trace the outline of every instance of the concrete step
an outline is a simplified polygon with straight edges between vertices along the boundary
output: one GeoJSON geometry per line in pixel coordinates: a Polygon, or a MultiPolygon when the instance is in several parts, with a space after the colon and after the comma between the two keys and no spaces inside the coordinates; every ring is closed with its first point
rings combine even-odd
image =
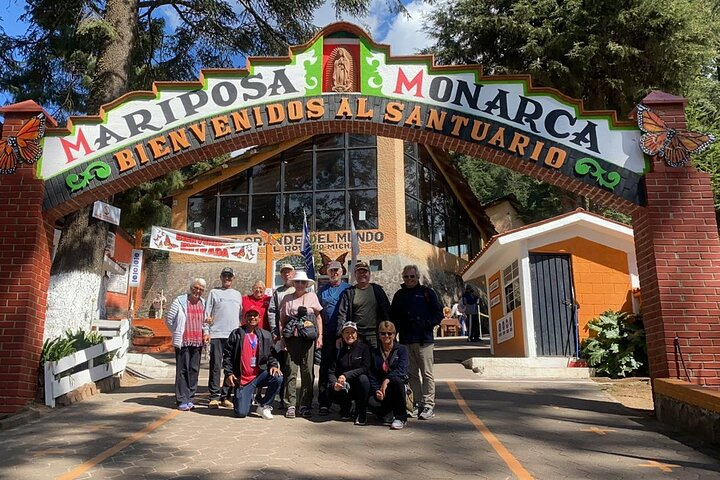
{"type": "Polygon", "coordinates": [[[472,357],[463,362],[464,366],[483,378],[548,378],[571,379],[583,379],[592,377],[592,369],[583,367],[567,367],[571,359],[564,357],[509,358],[505,357],[472,357]]]}
{"type": "Polygon", "coordinates": [[[152,379],[169,378],[174,378],[175,374],[175,367],[155,358],[149,354],[141,353],[128,353],[128,370],[139,377],[152,379]]]}

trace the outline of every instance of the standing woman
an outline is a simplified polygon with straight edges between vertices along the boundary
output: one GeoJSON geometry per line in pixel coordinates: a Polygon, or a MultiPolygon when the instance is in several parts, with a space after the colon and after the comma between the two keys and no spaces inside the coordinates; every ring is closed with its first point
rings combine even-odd
{"type": "Polygon", "coordinates": [[[403,429],[407,420],[406,397],[406,384],[408,380],[408,371],[409,359],[407,346],[395,342],[396,332],[395,325],[389,321],[383,321],[378,326],[378,331],[380,343],[379,348],[374,350],[371,364],[370,377],[372,395],[369,401],[370,406],[374,408],[380,417],[384,417],[392,412],[393,416],[390,429],[396,430],[403,429]]]}
{"type": "Polygon", "coordinates": [[[269,331],[271,330],[268,318],[268,311],[271,299],[271,296],[265,294],[266,287],[263,281],[258,280],[253,285],[251,294],[242,297],[242,311],[246,312],[254,308],[259,314],[260,321],[257,328],[269,331]]]}
{"type": "Polygon", "coordinates": [[[322,345],[322,319],[320,314],[322,307],[316,294],[307,290],[314,284],[304,271],[297,271],[293,280],[295,292],[285,296],[280,305],[279,329],[281,333],[283,349],[287,350],[290,360],[290,369],[286,384],[286,398],[289,403],[285,416],[289,418],[295,418],[297,414],[309,419],[312,415],[313,388],[314,380],[314,347],[320,349],[322,345]],[[295,325],[299,326],[307,323],[314,324],[314,332],[315,338],[305,338],[302,333],[295,325]],[[301,388],[297,390],[296,385],[298,367],[301,375],[301,388]]]}
{"type": "Polygon", "coordinates": [[[193,410],[195,406],[192,401],[197,390],[202,346],[209,340],[208,326],[204,323],[205,315],[205,303],[201,296],[205,290],[206,286],[205,280],[201,278],[195,278],[191,284],[189,293],[178,296],[171,305],[166,315],[165,322],[172,334],[172,343],[175,348],[176,370],[175,386],[176,398],[179,410],[186,411],[193,410]]]}

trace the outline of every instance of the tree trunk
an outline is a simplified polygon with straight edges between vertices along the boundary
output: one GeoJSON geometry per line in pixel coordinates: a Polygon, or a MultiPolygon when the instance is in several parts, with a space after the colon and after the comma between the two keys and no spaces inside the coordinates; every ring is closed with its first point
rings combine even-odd
{"type": "MultiPolygon", "coordinates": [[[[103,265],[104,251],[109,224],[91,218],[91,208],[87,207],[67,217],[51,272],[44,338],[52,338],[62,335],[66,329],[80,329],[89,330],[93,320],[97,319],[105,300],[101,287],[104,270],[103,265]]],[[[104,19],[114,28],[115,34],[98,56],[97,68],[91,89],[91,95],[88,105],[88,114],[98,113],[100,106],[121,96],[127,90],[131,55],[136,37],[138,0],[108,0],[104,19]]]]}

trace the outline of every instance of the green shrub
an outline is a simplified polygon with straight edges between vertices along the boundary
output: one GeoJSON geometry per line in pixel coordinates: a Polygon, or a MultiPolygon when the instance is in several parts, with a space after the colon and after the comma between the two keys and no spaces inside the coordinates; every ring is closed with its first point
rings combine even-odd
{"type": "Polygon", "coordinates": [[[647,367],[647,354],[645,340],[645,333],[641,318],[637,316],[631,316],[624,312],[606,311],[588,323],[587,328],[590,332],[590,337],[583,341],[581,347],[581,356],[587,360],[590,367],[595,368],[597,374],[605,374],[612,378],[624,377],[630,374],[641,375],[646,375],[647,367]]]}
{"type": "Polygon", "coordinates": [[[53,362],[76,352],[77,350],[75,346],[75,339],[63,337],[59,337],[52,339],[46,339],[43,345],[40,362],[42,366],[47,362],[53,362]]]}

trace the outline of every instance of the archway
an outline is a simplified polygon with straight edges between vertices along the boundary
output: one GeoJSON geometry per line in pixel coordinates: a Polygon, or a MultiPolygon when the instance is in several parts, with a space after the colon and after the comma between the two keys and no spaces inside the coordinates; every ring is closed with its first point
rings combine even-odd
{"type": "MultiPolygon", "coordinates": [[[[254,145],[276,144],[302,136],[346,132],[397,138],[482,158],[596,200],[633,216],[652,377],[677,377],[676,344],[687,356],[688,378],[699,384],[720,384],[717,363],[700,363],[710,355],[720,355],[720,340],[701,338],[718,315],[720,267],[713,265],[720,252],[709,177],[691,167],[669,168],[661,159],[644,157],[638,146],[641,133],[633,122],[619,122],[613,112],[585,112],[581,103],[550,89],[533,88],[530,77],[483,77],[478,67],[437,67],[428,56],[392,58],[387,46],[376,45],[362,30],[348,23],[329,25],[306,45],[291,48],[289,57],[250,59],[248,70],[205,70],[198,82],[156,83],[153,92],[132,92],[105,106],[98,117],[71,118],[66,127],[46,130],[43,157],[36,169],[22,165],[14,175],[3,176],[0,196],[9,207],[0,214],[3,222],[0,291],[0,323],[8,332],[0,350],[3,367],[0,376],[7,386],[0,411],[14,411],[33,395],[44,322],[52,230],[55,220],[88,204],[197,161],[254,145]]],[[[684,99],[653,93],[643,101],[663,116],[676,119],[674,126],[683,126],[684,99]]],[[[5,114],[4,139],[40,108],[28,105],[0,109],[5,114]]]]}

